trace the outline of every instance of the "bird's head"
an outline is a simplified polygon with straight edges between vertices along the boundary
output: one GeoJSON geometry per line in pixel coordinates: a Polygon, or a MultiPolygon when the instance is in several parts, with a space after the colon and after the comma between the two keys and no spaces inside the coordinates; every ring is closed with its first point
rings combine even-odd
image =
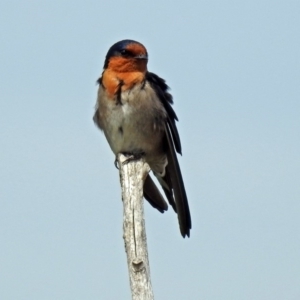
{"type": "Polygon", "coordinates": [[[112,45],[107,54],[104,65],[104,69],[109,69],[116,72],[146,72],[147,70],[148,54],[146,48],[140,43],[133,40],[122,40],[112,45]]]}

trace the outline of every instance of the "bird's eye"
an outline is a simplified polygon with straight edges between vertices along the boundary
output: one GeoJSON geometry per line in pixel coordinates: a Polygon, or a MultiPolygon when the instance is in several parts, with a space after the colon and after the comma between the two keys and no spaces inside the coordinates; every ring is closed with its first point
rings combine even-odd
{"type": "Polygon", "coordinates": [[[125,56],[129,54],[127,50],[126,49],[122,49],[120,52],[122,56],[125,56]]]}

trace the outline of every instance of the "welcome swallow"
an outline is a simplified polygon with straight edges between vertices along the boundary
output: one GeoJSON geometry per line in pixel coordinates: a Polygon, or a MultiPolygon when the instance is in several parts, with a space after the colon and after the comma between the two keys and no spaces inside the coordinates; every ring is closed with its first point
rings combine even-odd
{"type": "MultiPolygon", "coordinates": [[[[155,74],[147,71],[148,54],[146,49],[141,43],[131,40],[123,40],[113,44],[106,55],[102,77],[97,81],[99,85],[98,96],[94,118],[96,125],[103,131],[110,146],[115,155],[122,153],[136,157],[143,156],[161,185],[169,203],[177,213],[182,237],[190,236],[191,220],[188,202],[176,152],[181,154],[181,144],[175,121],[179,121],[172,107],[173,102],[172,97],[164,80],[155,74]]],[[[152,206],[162,212],[167,210],[168,206],[149,174],[144,182],[144,196],[152,206]]]]}

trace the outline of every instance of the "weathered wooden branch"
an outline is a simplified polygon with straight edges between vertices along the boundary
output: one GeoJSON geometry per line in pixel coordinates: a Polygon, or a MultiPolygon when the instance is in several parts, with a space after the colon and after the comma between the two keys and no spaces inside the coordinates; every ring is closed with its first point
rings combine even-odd
{"type": "Polygon", "coordinates": [[[126,159],[125,155],[119,154],[118,157],[118,161],[120,172],[120,178],[124,211],[123,218],[123,236],[125,244],[132,296],[132,300],[150,300],[154,299],[150,277],[150,269],[149,265],[145,227],[143,202],[143,189],[144,181],[150,170],[148,165],[143,158],[123,164],[126,159]]]}

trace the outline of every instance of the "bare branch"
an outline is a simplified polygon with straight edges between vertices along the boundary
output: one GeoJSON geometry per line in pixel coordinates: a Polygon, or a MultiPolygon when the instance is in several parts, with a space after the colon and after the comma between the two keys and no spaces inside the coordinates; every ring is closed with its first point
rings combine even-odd
{"type": "Polygon", "coordinates": [[[120,168],[120,179],[121,183],[124,212],[123,219],[123,235],[127,257],[128,266],[132,296],[132,300],[150,300],[154,299],[150,277],[150,269],[149,265],[145,227],[143,201],[143,188],[144,182],[150,170],[149,166],[145,162],[143,158],[129,162],[124,164],[126,157],[119,153],[118,157],[118,161],[120,168]]]}

